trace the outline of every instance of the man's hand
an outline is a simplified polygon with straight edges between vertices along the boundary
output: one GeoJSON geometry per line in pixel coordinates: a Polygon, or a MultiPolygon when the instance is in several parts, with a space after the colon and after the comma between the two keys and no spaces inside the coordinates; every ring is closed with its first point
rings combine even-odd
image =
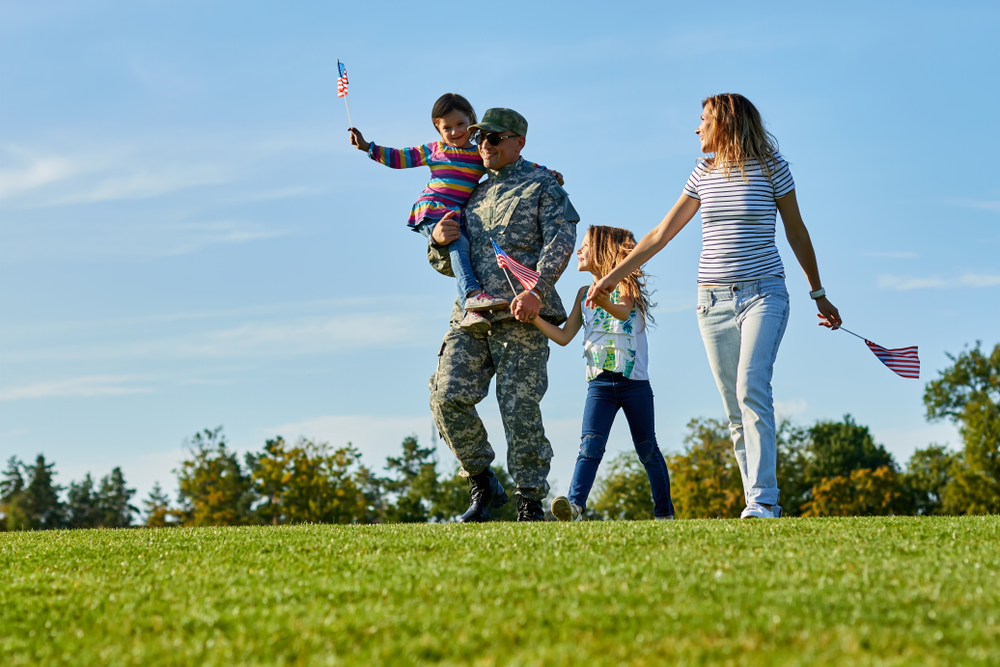
{"type": "Polygon", "coordinates": [[[836,307],[824,296],[816,300],[816,304],[819,311],[817,315],[822,321],[817,324],[824,326],[834,330],[842,326],[842,320],[836,307]]]}
{"type": "Polygon", "coordinates": [[[535,296],[525,291],[516,296],[510,306],[512,314],[519,322],[526,323],[533,323],[539,313],[540,307],[540,302],[535,296]]]}
{"type": "Polygon", "coordinates": [[[366,141],[360,131],[355,128],[349,128],[350,138],[350,143],[360,150],[367,152],[370,146],[370,143],[366,141]]]}
{"type": "Polygon", "coordinates": [[[459,223],[454,219],[457,214],[453,211],[449,211],[435,226],[431,234],[431,238],[436,245],[444,246],[458,239],[461,235],[459,223]]]}

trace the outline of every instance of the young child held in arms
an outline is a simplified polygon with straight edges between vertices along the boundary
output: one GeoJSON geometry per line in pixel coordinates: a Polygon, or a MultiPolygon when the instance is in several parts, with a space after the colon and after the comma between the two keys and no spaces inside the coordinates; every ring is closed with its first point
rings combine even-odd
{"type": "MultiPolygon", "coordinates": [[[[603,295],[595,299],[595,307],[589,309],[584,303],[589,285],[579,290],[571,313],[561,329],[536,316],[533,322],[547,337],[562,346],[568,345],[580,328],[584,327],[584,356],[587,361],[588,390],[583,419],[582,440],[568,496],[558,496],[551,503],[551,512],[560,521],[581,520],[617,411],[623,409],[628,422],[637,455],[645,468],[650,482],[656,519],[674,519],[668,470],[655,438],[653,396],[647,374],[648,356],[646,325],[651,307],[645,274],[639,268],[621,282],[610,296],[603,295]]],[[[590,226],[577,253],[579,271],[589,271],[596,281],[612,271],[637,244],[629,230],[603,226],[590,226]]]]}
{"type": "MultiPolygon", "coordinates": [[[[431,179],[411,209],[408,226],[429,239],[438,222],[456,218],[462,223],[462,211],[475,187],[486,171],[477,147],[473,144],[469,127],[477,122],[475,111],[469,102],[461,95],[449,93],[439,97],[432,110],[432,121],[442,140],[412,148],[396,149],[379,146],[366,140],[356,128],[349,128],[351,144],[366,152],[371,159],[394,169],[428,166],[431,171],[431,179]]],[[[478,312],[500,309],[509,306],[508,300],[488,294],[483,291],[471,265],[470,244],[463,224],[461,228],[462,236],[448,245],[452,268],[457,281],[459,297],[466,312],[460,326],[471,331],[482,332],[489,330],[491,324],[478,312]]],[[[495,145],[500,140],[487,134],[485,138],[495,145]]],[[[561,186],[564,182],[560,173],[553,172],[561,186]]],[[[528,162],[538,168],[545,167],[528,162]]]]}

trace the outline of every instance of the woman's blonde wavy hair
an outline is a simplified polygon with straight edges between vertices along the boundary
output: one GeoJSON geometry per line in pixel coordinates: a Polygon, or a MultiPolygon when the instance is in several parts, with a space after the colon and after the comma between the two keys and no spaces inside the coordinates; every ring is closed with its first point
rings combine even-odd
{"type": "Polygon", "coordinates": [[[746,163],[754,159],[765,175],[770,181],[775,163],[772,155],[779,150],[777,139],[765,129],[760,113],[748,99],[739,94],[724,93],[705,98],[702,103],[704,111],[713,113],[715,121],[711,147],[713,155],[706,159],[710,169],[720,169],[727,179],[731,181],[731,174],[734,167],[738,167],[743,181],[749,182],[746,173],[746,163]]]}
{"type": "MultiPolygon", "coordinates": [[[[629,230],[607,226],[590,226],[587,232],[589,243],[590,264],[602,278],[622,262],[636,245],[635,237],[629,230]]],[[[653,322],[653,318],[649,311],[657,305],[651,302],[647,282],[648,275],[640,267],[619,283],[620,294],[629,296],[642,316],[644,321],[653,322]]]]}

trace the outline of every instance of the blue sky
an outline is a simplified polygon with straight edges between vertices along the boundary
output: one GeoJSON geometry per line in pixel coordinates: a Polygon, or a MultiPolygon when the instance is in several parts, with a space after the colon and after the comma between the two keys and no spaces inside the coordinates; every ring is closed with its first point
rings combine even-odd
{"type": "MultiPolygon", "coordinates": [[[[411,3],[117,2],[0,2],[0,456],[32,459],[40,452],[56,462],[61,484],[120,465],[143,496],[157,479],[170,489],[186,436],[221,424],[236,448],[257,449],[273,434],[357,445],[369,465],[379,468],[407,434],[430,440],[427,384],[453,301],[454,285],[427,266],[420,237],[406,230],[407,211],[428,177],[426,170],[389,171],[348,146],[344,103],[336,98],[335,59],[349,66],[351,117],[369,140],[398,147],[435,140],[429,108],[444,91],[464,93],[478,109],[511,106],[529,119],[527,157],[560,170],[583,223],[623,226],[644,234],[670,209],[695,163],[700,99],[717,92],[741,92],[755,102],[791,164],[803,214],[815,243],[825,286],[850,328],[887,347],[920,345],[923,380],[901,380],[877,362],[858,339],[817,328],[806,282],[783,238],[779,241],[792,297],[792,317],[774,373],[774,394],[780,413],[802,424],[850,413],[901,461],[930,442],[959,444],[954,427],[924,421],[922,387],[969,343],[997,344],[1000,327],[1000,184],[988,160],[998,152],[996,66],[1000,59],[1000,8],[994,3],[842,3],[817,10],[802,3],[679,5],[672,3],[505,3],[501,17],[471,5],[440,6],[411,3]]],[[[660,305],[650,343],[659,440],[665,450],[679,449],[688,419],[722,413],[695,321],[695,281],[700,241],[698,218],[650,264],[660,305]]],[[[550,482],[563,491],[571,478],[586,387],[580,346],[553,349],[543,410],[555,454],[550,482]]],[[[501,461],[506,452],[493,396],[482,409],[501,461]]],[[[556,286],[565,297],[588,281],[570,269],[556,286]]],[[[630,448],[623,418],[614,430],[611,450],[630,448]]],[[[442,442],[444,468],[454,461],[442,442]]]]}

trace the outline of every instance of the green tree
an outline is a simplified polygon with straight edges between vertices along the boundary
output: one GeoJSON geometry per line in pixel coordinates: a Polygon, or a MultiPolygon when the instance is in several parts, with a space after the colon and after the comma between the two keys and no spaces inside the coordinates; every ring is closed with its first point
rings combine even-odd
{"type": "Polygon", "coordinates": [[[251,508],[256,498],[250,475],[244,471],[234,451],[229,450],[221,426],[213,430],[207,429],[197,434],[187,443],[189,458],[183,461],[180,468],[174,471],[178,475],[179,497],[182,505],[184,525],[197,526],[232,525],[243,525],[251,522],[251,508]]]}
{"type": "Polygon", "coordinates": [[[364,494],[355,477],[355,472],[360,461],[360,453],[350,444],[332,451],[326,443],[317,444],[301,438],[295,449],[292,460],[291,481],[285,495],[284,510],[288,523],[313,522],[347,524],[360,522],[366,515],[367,504],[364,494]]]}
{"type": "Polygon", "coordinates": [[[94,484],[89,471],[80,482],[71,482],[67,496],[67,525],[72,528],[95,528],[101,525],[101,516],[98,506],[98,499],[94,489],[94,484]]]}
{"type": "Polygon", "coordinates": [[[782,516],[801,516],[804,504],[810,499],[812,487],[806,476],[807,458],[808,429],[793,426],[789,421],[784,420],[778,425],[777,438],[777,460],[776,475],[780,493],[779,502],[782,509],[782,516]]]}
{"type": "Polygon", "coordinates": [[[893,467],[886,465],[873,470],[866,468],[858,468],[845,475],[822,479],[812,490],[812,498],[804,506],[803,516],[810,517],[829,516],[892,515],[906,509],[906,495],[899,475],[893,467]]]}
{"type": "Polygon", "coordinates": [[[745,499],[740,472],[732,451],[733,446],[728,425],[717,419],[692,419],[688,424],[689,432],[684,440],[685,452],[670,456],[667,461],[671,479],[671,492],[678,518],[721,518],[738,516],[745,506],[745,499]]]}
{"type": "Polygon", "coordinates": [[[164,527],[178,525],[180,511],[171,507],[169,498],[157,481],[146,499],[142,501],[146,517],[145,526],[150,527],[164,527]]]}
{"type": "Polygon", "coordinates": [[[841,476],[849,476],[852,471],[859,469],[868,469],[872,470],[885,466],[896,469],[896,465],[891,456],[881,445],[876,444],[868,428],[857,424],[850,415],[845,415],[842,422],[818,422],[808,430],[807,458],[805,472],[806,482],[813,486],[823,479],[841,476]]]}
{"type": "Polygon", "coordinates": [[[908,460],[903,482],[911,499],[913,510],[918,515],[932,515],[944,513],[944,498],[945,490],[953,479],[956,472],[956,466],[961,466],[963,462],[961,457],[939,445],[930,445],[929,447],[915,451],[908,460]]]}
{"type": "Polygon", "coordinates": [[[259,455],[247,454],[247,464],[250,469],[256,491],[263,500],[256,510],[265,520],[276,526],[283,522],[282,503],[292,481],[294,452],[292,448],[288,448],[282,436],[266,441],[263,452],[259,455]]]}
{"type": "Polygon", "coordinates": [[[23,473],[24,466],[17,458],[12,456],[8,460],[6,469],[0,482],[0,530],[21,530],[29,528],[29,521],[21,506],[23,500],[26,484],[23,473]]]}
{"type": "Polygon", "coordinates": [[[942,511],[949,514],[979,514],[1000,512],[1000,343],[987,355],[981,351],[981,342],[977,341],[976,347],[957,356],[948,355],[954,364],[941,372],[939,377],[925,387],[924,400],[929,421],[948,419],[957,424],[963,441],[962,464],[952,467],[953,477],[943,492],[942,511]]]}
{"type": "Polygon", "coordinates": [[[385,481],[384,488],[396,500],[385,508],[385,520],[389,522],[414,523],[427,522],[434,499],[438,491],[438,476],[434,456],[435,452],[434,448],[420,448],[416,436],[407,436],[402,443],[402,455],[398,457],[387,457],[386,470],[395,476],[385,481]]]}
{"type": "Polygon", "coordinates": [[[654,515],[654,508],[648,476],[644,467],[633,450],[617,454],[607,465],[606,473],[600,478],[595,486],[594,500],[589,504],[588,513],[594,518],[602,518],[606,520],[631,520],[652,519],[654,515]]]}
{"type": "Polygon", "coordinates": [[[33,529],[49,530],[63,527],[65,520],[65,507],[58,497],[63,488],[55,484],[53,478],[54,463],[47,463],[43,455],[39,454],[34,465],[25,465],[28,481],[19,504],[27,518],[28,526],[33,529]]]}
{"type": "Polygon", "coordinates": [[[140,511],[136,507],[130,504],[131,499],[136,493],[135,489],[127,488],[123,473],[119,467],[114,467],[110,474],[102,478],[97,496],[97,507],[100,518],[100,526],[106,528],[123,528],[132,525],[132,516],[140,511]]]}

